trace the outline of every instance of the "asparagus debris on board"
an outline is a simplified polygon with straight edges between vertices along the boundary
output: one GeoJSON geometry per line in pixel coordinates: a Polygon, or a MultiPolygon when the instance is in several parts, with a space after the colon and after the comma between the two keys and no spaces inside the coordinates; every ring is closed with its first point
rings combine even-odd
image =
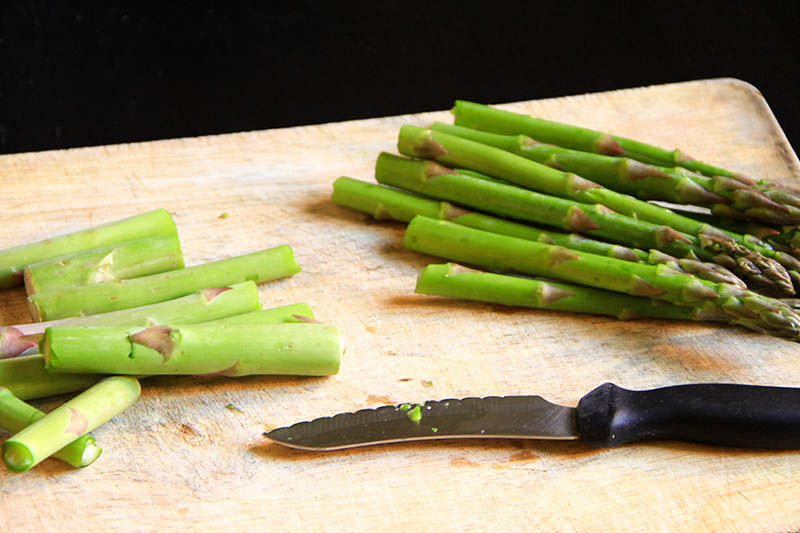
{"type": "MultiPolygon", "coordinates": [[[[712,281],[730,283],[746,289],[744,282],[720,265],[705,263],[690,259],[680,259],[655,250],[649,252],[593,239],[574,233],[566,233],[538,228],[474,211],[470,211],[450,203],[434,200],[399,190],[364,182],[344,176],[334,181],[332,199],[335,204],[352,208],[372,215],[377,219],[389,219],[408,222],[417,214],[449,221],[482,230],[555,245],[630,261],[639,261],[652,264],[670,263],[674,269],[684,271],[712,281]]],[[[382,170],[391,165],[396,156],[381,154],[378,165],[382,170]]],[[[379,181],[383,173],[378,171],[379,181]]]]}
{"type": "Polygon", "coordinates": [[[58,290],[71,286],[127,279],[183,268],[184,264],[179,241],[177,235],[164,235],[122,243],[111,246],[47,260],[24,267],[23,276],[27,295],[54,290],[58,290]]]}
{"type": "MultiPolygon", "coordinates": [[[[760,289],[783,295],[793,296],[795,292],[791,277],[776,259],[776,253],[755,239],[727,232],[687,217],[682,216],[662,207],[608,189],[574,174],[557,170],[494,147],[444,133],[406,125],[401,127],[397,149],[404,155],[429,159],[454,167],[466,168],[508,181],[532,190],[584,203],[600,205],[627,216],[656,224],[694,237],[696,246],[723,258],[723,266],[730,269],[738,268],[735,273],[760,289]]],[[[793,258],[788,258],[799,268],[800,262],[793,258]]]]}
{"type": "MultiPolygon", "coordinates": [[[[0,386],[0,429],[13,435],[21,431],[32,423],[44,417],[45,413],[26,403],[15,395],[7,388],[0,386]]],[[[71,442],[51,455],[56,458],[61,460],[74,467],[78,468],[87,466],[96,460],[102,450],[96,444],[94,436],[87,434],[71,442]]]]}
{"type": "Polygon", "coordinates": [[[35,294],[28,298],[30,309],[35,321],[102,313],[147,305],[183,296],[206,287],[221,287],[250,280],[259,283],[293,275],[300,271],[289,246],[283,245],[274,248],[178,270],[112,283],[104,283],[35,294]]]}
{"type": "Polygon", "coordinates": [[[277,324],[156,326],[133,332],[126,328],[99,328],[59,327],[47,329],[42,345],[47,370],[53,372],[66,372],[147,375],[216,375],[233,377],[268,374],[322,376],[337,374],[343,349],[339,328],[331,325],[306,323],[277,324]]]}
{"type": "Polygon", "coordinates": [[[138,399],[141,389],[137,379],[126,376],[113,376],[102,380],[85,391],[29,425],[4,442],[2,447],[3,459],[8,470],[14,472],[22,472],[29,469],[75,440],[81,437],[126,409],[138,399]]]}
{"type": "Polygon", "coordinates": [[[517,272],[530,275],[548,277],[634,295],[660,299],[697,308],[698,320],[705,316],[716,318],[723,316],[730,321],[761,332],[798,341],[800,337],[800,317],[787,305],[777,300],[726,284],[718,284],[674,271],[667,265],[656,266],[630,262],[517,238],[494,234],[448,222],[417,216],[410,222],[404,237],[404,244],[408,249],[498,272],[517,272]]]}
{"type": "Polygon", "coordinates": [[[453,109],[456,125],[507,135],[523,134],[538,141],[576,150],[614,156],[624,156],[646,164],[668,167],[679,167],[712,177],[712,191],[729,199],[741,216],[778,224],[800,224],[800,191],[779,184],[756,181],[737,173],[693,159],[679,150],[667,150],[634,140],[597,131],[545,120],[465,101],[457,101],[453,109]]]}
{"type": "Polygon", "coordinates": [[[429,264],[419,273],[415,293],[473,300],[504,305],[594,314],[612,316],[623,320],[641,318],[654,318],[684,320],[706,320],[713,318],[697,312],[693,307],[676,305],[672,303],[579,285],[560,283],[478,271],[456,264],[429,264]]]}
{"type": "Polygon", "coordinates": [[[97,226],[87,229],[0,251],[0,289],[13,287],[22,284],[22,275],[24,267],[34,263],[79,252],[138,239],[163,235],[177,235],[175,225],[169,213],[162,208],[153,211],[97,226]]]}

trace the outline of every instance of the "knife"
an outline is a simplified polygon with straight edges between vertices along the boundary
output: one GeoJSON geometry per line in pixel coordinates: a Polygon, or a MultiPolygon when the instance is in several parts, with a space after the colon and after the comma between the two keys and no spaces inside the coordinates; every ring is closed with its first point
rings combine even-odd
{"type": "Polygon", "coordinates": [[[636,441],[656,439],[685,441],[717,445],[778,449],[800,449],[800,388],[775,387],[734,384],[691,384],[636,391],[605,383],[582,397],[576,408],[553,404],[538,396],[511,396],[436,400],[415,404],[390,405],[306,421],[273,430],[263,435],[276,443],[298,449],[317,451],[336,450],[368,445],[433,439],[482,438],[580,440],[594,446],[609,448],[636,441]]]}

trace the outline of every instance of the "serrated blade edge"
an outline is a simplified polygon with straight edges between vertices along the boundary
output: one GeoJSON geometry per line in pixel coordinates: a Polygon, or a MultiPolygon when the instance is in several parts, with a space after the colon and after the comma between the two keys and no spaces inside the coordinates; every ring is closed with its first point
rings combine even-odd
{"type": "Polygon", "coordinates": [[[492,396],[480,398],[476,397],[430,401],[419,404],[398,404],[334,415],[275,429],[264,435],[279,444],[299,449],[324,451],[379,444],[419,440],[465,438],[543,439],[574,440],[578,438],[575,419],[575,409],[551,403],[538,396],[492,396]],[[418,405],[420,417],[418,421],[413,420],[418,405]]]}

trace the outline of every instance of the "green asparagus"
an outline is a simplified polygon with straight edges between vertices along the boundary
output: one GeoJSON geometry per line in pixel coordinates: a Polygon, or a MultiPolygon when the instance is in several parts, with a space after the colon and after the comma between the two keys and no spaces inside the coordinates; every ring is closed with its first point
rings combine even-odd
{"type": "Polygon", "coordinates": [[[647,164],[681,168],[713,177],[712,191],[733,199],[742,216],[779,224],[797,224],[800,220],[800,191],[781,185],[752,180],[740,174],[695,160],[679,150],[667,150],[629,139],[605,133],[510,112],[466,101],[457,101],[453,109],[455,124],[494,133],[510,135],[523,134],[539,141],[585,152],[591,152],[614,156],[624,156],[647,164]]]}
{"type": "Polygon", "coordinates": [[[108,247],[82,252],[37,263],[25,267],[23,275],[25,287],[28,295],[55,290],[59,290],[70,286],[127,279],[183,268],[184,266],[180,245],[176,235],[165,235],[123,243],[108,247]]]}
{"type": "Polygon", "coordinates": [[[171,375],[175,374],[237,376],[272,374],[323,376],[337,373],[342,352],[341,336],[337,327],[331,325],[303,323],[278,324],[155,326],[134,332],[126,328],[97,328],[63,327],[48,328],[41,347],[48,371],[63,372],[145,375],[171,375]]]}
{"type": "Polygon", "coordinates": [[[653,318],[684,320],[709,320],[715,318],[692,307],[676,305],[667,302],[578,285],[559,283],[477,271],[453,263],[429,265],[422,270],[417,281],[415,293],[473,300],[504,305],[614,316],[620,319],[653,318]]]}
{"type": "MultiPolygon", "coordinates": [[[[677,214],[665,208],[610,190],[576,175],[556,170],[497,148],[443,133],[410,126],[402,126],[397,149],[405,155],[430,159],[452,166],[467,168],[512,182],[532,190],[590,204],[598,204],[630,217],[668,227],[696,238],[699,246],[713,254],[724,257],[723,266],[730,269],[760,289],[791,296],[795,291],[791,278],[784,267],[776,259],[776,252],[765,247],[761,243],[737,234],[728,233],[711,226],[677,214]]],[[[795,265],[800,269],[800,262],[793,258],[787,257],[795,265]]]]}
{"type": "Polygon", "coordinates": [[[616,157],[574,150],[539,142],[525,135],[502,135],[436,122],[431,129],[498,148],[562,171],[571,172],[619,192],[632,195],[643,200],[659,200],[681,204],[705,205],[728,213],[738,218],[750,218],[776,224],[795,224],[800,222],[800,208],[779,203],[771,199],[767,193],[759,191],[759,184],[749,185],[733,178],[721,176],[710,177],[692,173],[680,167],[673,168],[653,166],[625,157],[616,157]]]}
{"type": "MultiPolygon", "coordinates": [[[[390,219],[408,222],[417,214],[444,220],[487,231],[550,244],[555,244],[569,248],[630,261],[640,261],[652,264],[669,263],[677,270],[682,270],[712,281],[732,283],[746,289],[744,282],[723,267],[712,263],[705,263],[689,259],[681,259],[653,250],[648,253],[642,250],[596,240],[573,233],[567,234],[551,230],[546,230],[477,212],[469,211],[448,202],[440,202],[402,191],[364,182],[343,176],[337,179],[333,185],[332,202],[371,214],[378,219],[390,219]]],[[[381,169],[391,167],[395,156],[381,154],[378,165],[381,169]]]]}
{"type": "Polygon", "coordinates": [[[104,283],[35,294],[28,298],[30,310],[36,321],[102,313],[147,305],[184,296],[205,287],[220,287],[249,280],[259,283],[292,275],[300,271],[289,246],[284,245],[262,251],[183,269],[112,283],[104,283]]]}
{"type": "Polygon", "coordinates": [[[38,420],[32,423],[4,442],[2,448],[3,458],[8,470],[14,472],[22,472],[29,469],[59,450],[115,416],[133,404],[140,395],[140,385],[135,378],[124,376],[115,376],[104,379],[74,398],[66,402],[38,420]]]}
{"type": "Polygon", "coordinates": [[[0,251],[0,289],[22,285],[22,273],[25,266],[42,261],[75,253],[142,238],[165,235],[177,235],[176,228],[170,215],[165,209],[158,209],[153,211],[68,234],[0,251]]]}
{"type": "Polygon", "coordinates": [[[707,313],[713,316],[726,315],[730,321],[771,335],[798,340],[800,332],[800,317],[787,305],[777,300],[726,284],[718,284],[676,272],[667,265],[652,266],[571,250],[561,247],[494,234],[448,222],[417,216],[410,222],[404,238],[404,244],[408,249],[499,272],[516,272],[537,276],[544,276],[638,296],[651,297],[697,308],[700,315],[707,313]]]}
{"type": "MultiPolygon", "coordinates": [[[[12,434],[16,434],[29,425],[45,416],[45,413],[26,403],[12,394],[10,390],[0,386],[0,429],[12,434]]],[[[94,437],[87,434],[73,441],[52,455],[76,468],[88,466],[98,458],[102,450],[97,445],[94,437]]]]}

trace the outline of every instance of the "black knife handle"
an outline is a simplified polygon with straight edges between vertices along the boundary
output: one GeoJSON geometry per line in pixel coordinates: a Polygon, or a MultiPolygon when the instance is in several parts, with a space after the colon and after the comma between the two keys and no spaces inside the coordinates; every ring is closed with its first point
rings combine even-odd
{"type": "Polygon", "coordinates": [[[583,441],[596,446],[608,448],[631,442],[652,439],[676,440],[719,445],[779,449],[800,449],[800,388],[791,388],[727,384],[691,384],[640,391],[628,390],[606,382],[582,398],[577,406],[577,422],[578,434],[583,441]]]}

